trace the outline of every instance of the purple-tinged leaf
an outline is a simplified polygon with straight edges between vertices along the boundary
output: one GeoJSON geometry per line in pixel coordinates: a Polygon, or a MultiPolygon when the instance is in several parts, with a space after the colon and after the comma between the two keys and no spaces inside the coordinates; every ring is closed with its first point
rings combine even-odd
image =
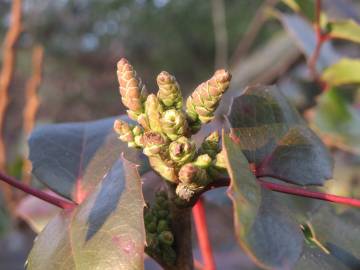
{"type": "Polygon", "coordinates": [[[29,139],[30,153],[30,157],[33,167],[33,173],[35,177],[55,192],[78,203],[82,201],[98,184],[103,177],[109,170],[122,152],[126,155],[124,156],[145,168],[147,163],[145,159],[141,159],[142,155],[139,150],[129,149],[126,144],[120,141],[113,130],[113,122],[117,118],[113,117],[96,121],[76,123],[55,124],[43,126],[36,128],[29,139]]]}
{"type": "Polygon", "coordinates": [[[85,269],[122,270],[143,269],[145,234],[143,218],[143,208],[145,204],[143,198],[140,177],[134,164],[122,158],[115,163],[111,170],[88,197],[78,206],[71,210],[64,210],[51,221],[37,238],[27,261],[27,270],[46,270],[50,269],[65,270],[85,269]]]}
{"type": "Polygon", "coordinates": [[[232,200],[234,208],[234,218],[235,228],[239,244],[258,266],[267,269],[283,269],[292,268],[300,257],[302,250],[304,240],[299,226],[291,220],[285,208],[276,202],[272,196],[272,192],[260,187],[255,177],[250,170],[248,161],[242,153],[241,146],[235,141],[226,135],[223,135],[223,148],[225,152],[227,167],[231,180],[229,191],[229,195],[232,200]]]}
{"type": "Polygon", "coordinates": [[[326,180],[331,178],[333,163],[330,154],[324,145],[314,132],[309,129],[299,114],[286,99],[278,88],[271,86],[254,86],[246,88],[242,94],[234,99],[228,117],[232,134],[237,137],[243,151],[249,162],[256,164],[257,175],[265,175],[282,180],[284,178],[293,183],[301,185],[321,184],[326,180]]]}

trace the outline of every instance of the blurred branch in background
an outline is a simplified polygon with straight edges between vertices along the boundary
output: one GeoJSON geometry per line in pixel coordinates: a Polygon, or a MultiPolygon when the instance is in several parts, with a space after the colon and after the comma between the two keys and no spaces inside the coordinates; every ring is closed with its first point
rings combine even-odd
{"type": "Polygon", "coordinates": [[[254,42],[258,34],[261,29],[267,18],[266,14],[266,10],[276,5],[279,1],[280,0],[265,0],[258,10],[256,12],[244,36],[239,43],[239,44],[235,50],[232,57],[231,58],[231,65],[234,65],[247,53],[254,42]]]}
{"type": "MultiPolygon", "coordinates": [[[[11,10],[11,19],[9,28],[6,34],[2,50],[3,48],[2,67],[0,73],[0,168],[3,172],[6,167],[6,149],[3,135],[7,108],[9,103],[9,90],[11,81],[13,77],[16,58],[16,51],[15,46],[18,39],[22,31],[22,25],[21,21],[22,17],[22,0],[13,0],[11,10]]],[[[12,209],[13,205],[12,198],[12,191],[10,187],[5,184],[2,187],[4,194],[5,200],[9,208],[12,209]]]]}
{"type": "MultiPolygon", "coordinates": [[[[37,111],[40,103],[39,101],[38,92],[42,79],[43,62],[44,54],[44,49],[42,45],[37,45],[33,48],[32,57],[32,74],[27,82],[25,92],[25,97],[26,103],[23,112],[23,128],[26,138],[29,136],[35,125],[37,111]]],[[[31,169],[31,163],[25,156],[22,170],[23,180],[26,184],[30,184],[31,178],[31,174],[29,173],[31,169]]]]}
{"type": "Polygon", "coordinates": [[[228,53],[228,36],[226,26],[226,17],[224,0],[212,0],[212,16],[214,28],[215,46],[215,69],[227,67],[228,53]]]}

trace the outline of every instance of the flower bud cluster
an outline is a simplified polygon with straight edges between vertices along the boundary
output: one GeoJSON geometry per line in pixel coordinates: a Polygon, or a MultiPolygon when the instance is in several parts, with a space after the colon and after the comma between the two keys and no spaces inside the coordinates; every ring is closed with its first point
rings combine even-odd
{"type": "Polygon", "coordinates": [[[155,194],[155,200],[154,204],[150,207],[145,208],[144,217],[145,226],[147,243],[146,248],[146,252],[151,256],[155,257],[159,257],[165,262],[169,265],[174,265],[176,258],[176,254],[174,248],[174,238],[173,234],[171,230],[171,220],[169,208],[169,200],[167,196],[166,192],[161,191],[155,194]]]}
{"type": "Polygon", "coordinates": [[[148,156],[150,164],[154,170],[166,180],[177,185],[176,192],[181,199],[188,200],[197,192],[203,189],[211,182],[212,176],[222,170],[219,153],[219,132],[212,132],[197,150],[191,135],[198,131],[203,123],[209,122],[213,117],[222,95],[228,88],[231,77],[230,73],[224,70],[216,71],[212,78],[198,86],[187,100],[185,110],[182,109],[183,100],[180,88],[174,76],[164,71],[158,75],[157,82],[159,89],[157,94],[146,94],[145,87],[141,82],[132,66],[125,59],[121,59],[118,64],[118,75],[120,86],[120,92],[123,104],[127,107],[129,117],[137,121],[139,125],[132,126],[121,120],[115,121],[114,128],[119,135],[119,139],[128,143],[129,147],[138,147],[143,149],[143,153],[148,156]]]}

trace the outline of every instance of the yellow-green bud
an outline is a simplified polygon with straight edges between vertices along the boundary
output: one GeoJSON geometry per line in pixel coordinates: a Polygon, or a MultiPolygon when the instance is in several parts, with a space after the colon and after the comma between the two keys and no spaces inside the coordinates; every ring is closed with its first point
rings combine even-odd
{"type": "Polygon", "coordinates": [[[194,142],[192,140],[183,136],[172,142],[169,146],[169,154],[171,159],[178,165],[182,165],[186,163],[191,161],[194,157],[196,150],[196,146],[194,142]]]}
{"type": "Polygon", "coordinates": [[[161,119],[163,108],[155,94],[150,94],[147,98],[145,104],[145,111],[149,122],[150,130],[158,132],[162,132],[160,119],[161,119]]]}
{"type": "Polygon", "coordinates": [[[165,71],[162,71],[157,77],[157,83],[159,87],[159,90],[157,95],[159,99],[162,103],[167,109],[172,108],[181,109],[183,101],[181,91],[179,85],[176,80],[176,78],[172,75],[165,71]]]}
{"type": "Polygon", "coordinates": [[[179,180],[183,183],[187,184],[192,183],[199,185],[206,185],[209,180],[206,170],[197,166],[193,163],[188,163],[184,165],[180,168],[179,175],[179,180]]]}
{"type": "Polygon", "coordinates": [[[144,84],[142,84],[141,79],[137,76],[136,72],[128,61],[123,57],[117,64],[117,72],[118,80],[120,87],[119,89],[123,104],[129,109],[128,112],[129,117],[133,119],[133,120],[137,120],[138,115],[144,111],[143,103],[146,93],[146,88],[144,84]]]}
{"type": "Polygon", "coordinates": [[[161,119],[161,123],[162,131],[172,140],[176,140],[177,138],[186,134],[188,130],[188,126],[185,114],[181,111],[175,110],[176,109],[172,109],[164,112],[161,119]]]}
{"type": "Polygon", "coordinates": [[[199,150],[200,154],[208,154],[211,158],[215,158],[219,151],[219,144],[220,138],[219,133],[218,131],[214,131],[206,137],[201,146],[199,150]]]}
{"type": "Polygon", "coordinates": [[[160,242],[166,245],[171,246],[174,242],[174,237],[171,231],[163,231],[159,234],[158,238],[160,242]]]}
{"type": "Polygon", "coordinates": [[[209,80],[199,85],[194,91],[188,98],[186,102],[186,112],[190,119],[195,123],[199,121],[202,123],[206,123],[212,120],[214,116],[214,113],[218,105],[223,93],[227,90],[231,79],[230,73],[224,70],[217,70],[214,74],[209,80]]]}
{"type": "Polygon", "coordinates": [[[148,156],[155,156],[159,155],[161,151],[165,148],[168,142],[167,141],[166,137],[164,136],[160,133],[152,131],[148,131],[147,133],[146,131],[142,137],[142,141],[144,146],[143,153],[148,156]]]}
{"type": "Polygon", "coordinates": [[[114,131],[119,135],[119,139],[122,141],[126,142],[130,142],[134,141],[134,137],[131,126],[126,122],[120,119],[118,119],[114,121],[114,131]]]}
{"type": "Polygon", "coordinates": [[[211,157],[207,154],[203,154],[203,155],[198,156],[194,162],[194,165],[201,168],[206,169],[211,165],[212,161],[211,157]]]}
{"type": "Polygon", "coordinates": [[[178,182],[178,178],[176,170],[174,167],[175,166],[170,166],[167,164],[159,157],[153,156],[155,157],[149,157],[149,161],[152,168],[162,177],[166,180],[172,182],[176,183],[178,182]]]}

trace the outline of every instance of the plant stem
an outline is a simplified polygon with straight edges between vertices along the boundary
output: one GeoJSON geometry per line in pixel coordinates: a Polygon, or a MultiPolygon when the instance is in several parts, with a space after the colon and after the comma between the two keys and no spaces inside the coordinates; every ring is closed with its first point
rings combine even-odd
{"type": "Polygon", "coordinates": [[[204,264],[204,269],[209,270],[215,270],[216,268],[210,241],[207,227],[205,211],[203,201],[201,196],[192,209],[197,235],[199,243],[200,249],[204,264]]]}
{"type": "Polygon", "coordinates": [[[70,209],[76,206],[75,202],[70,202],[60,198],[51,195],[39,190],[34,189],[31,187],[12,177],[7,175],[2,172],[0,172],[0,180],[14,187],[23,191],[28,194],[30,194],[42,200],[54,205],[63,209],[70,209]]]}
{"type": "Polygon", "coordinates": [[[191,209],[187,208],[179,209],[174,203],[171,207],[172,219],[172,232],[173,230],[176,246],[176,252],[177,256],[176,263],[174,267],[166,267],[165,270],[191,270],[194,268],[193,265],[192,242],[191,237],[191,209]]]}
{"type": "MultiPolygon", "coordinates": [[[[318,192],[307,190],[303,188],[297,188],[289,186],[273,183],[264,181],[259,179],[259,183],[260,182],[262,186],[267,187],[266,188],[274,191],[293,195],[298,196],[311,198],[335,203],[342,204],[350,206],[360,207],[360,200],[358,200],[351,198],[334,195],[325,193],[318,192]]],[[[261,177],[272,177],[270,176],[265,175],[263,176],[258,176],[261,177]]],[[[279,177],[275,177],[278,178],[279,180],[279,177]]]]}
{"type": "MultiPolygon", "coordinates": [[[[272,183],[267,181],[261,180],[259,178],[269,177],[279,179],[288,182],[292,182],[288,179],[274,175],[255,175],[262,186],[276,192],[284,193],[297,196],[304,197],[326,201],[334,203],[342,204],[350,206],[360,207],[360,200],[341,196],[308,190],[304,188],[296,187],[287,185],[279,184],[272,183]]],[[[213,186],[208,189],[218,187],[222,187],[227,186],[231,183],[229,178],[223,178],[215,181],[213,186]]]]}

